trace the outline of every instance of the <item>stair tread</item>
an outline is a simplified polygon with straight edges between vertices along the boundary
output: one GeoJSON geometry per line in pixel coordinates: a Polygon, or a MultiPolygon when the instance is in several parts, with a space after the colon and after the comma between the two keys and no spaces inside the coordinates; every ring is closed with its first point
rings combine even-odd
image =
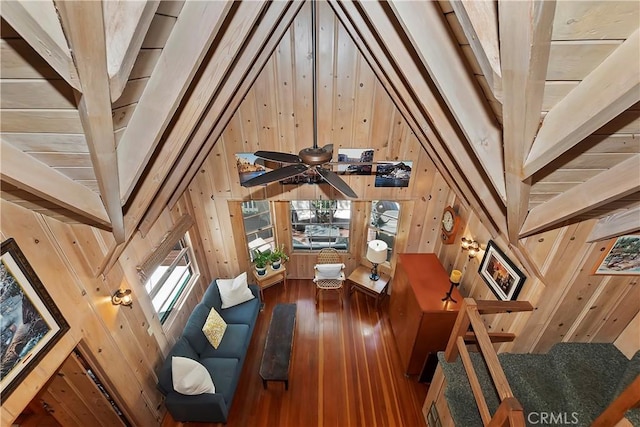
{"type": "MultiPolygon", "coordinates": [[[[522,404],[526,414],[533,412],[571,413],[575,412],[579,419],[579,425],[587,425],[596,418],[621,391],[621,382],[630,382],[640,367],[640,351],[634,365],[612,344],[561,343],[556,345],[546,354],[519,354],[503,353],[498,356],[514,395],[522,404]]],[[[451,414],[457,425],[481,425],[480,416],[474,401],[473,394],[460,359],[450,364],[445,362],[443,353],[439,353],[438,357],[447,381],[447,388],[445,392],[451,414]]],[[[481,356],[477,353],[470,354],[491,414],[496,411],[498,403],[497,394],[490,381],[489,373],[481,356]]],[[[629,417],[634,418],[639,411],[634,411],[629,417]]]]}

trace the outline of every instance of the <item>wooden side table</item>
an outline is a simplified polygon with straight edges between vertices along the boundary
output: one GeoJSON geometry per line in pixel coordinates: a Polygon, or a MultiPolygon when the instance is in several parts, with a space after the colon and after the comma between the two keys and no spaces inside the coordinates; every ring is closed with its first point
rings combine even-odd
{"type": "Polygon", "coordinates": [[[354,290],[359,291],[376,299],[376,308],[379,308],[381,302],[386,295],[390,280],[390,276],[382,272],[379,273],[380,278],[376,281],[370,279],[371,269],[364,266],[360,266],[351,273],[347,279],[349,283],[349,296],[354,290]]]}
{"type": "Polygon", "coordinates": [[[256,270],[252,268],[253,275],[260,289],[260,295],[262,300],[264,300],[263,295],[263,290],[271,286],[284,281],[284,286],[286,291],[286,267],[282,263],[279,269],[275,270],[269,265],[266,270],[266,274],[261,276],[257,274],[256,270]]]}

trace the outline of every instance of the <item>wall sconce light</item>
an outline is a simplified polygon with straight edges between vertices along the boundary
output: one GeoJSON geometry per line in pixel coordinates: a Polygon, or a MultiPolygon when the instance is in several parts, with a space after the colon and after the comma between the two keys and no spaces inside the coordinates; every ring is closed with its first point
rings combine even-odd
{"type": "Polygon", "coordinates": [[[119,289],[112,295],[112,305],[119,305],[128,306],[132,308],[132,304],[131,289],[119,289]]]}
{"type": "Polygon", "coordinates": [[[373,240],[368,243],[366,257],[373,265],[369,278],[374,281],[378,281],[379,277],[377,269],[378,265],[386,261],[387,259],[387,253],[388,247],[385,241],[379,240],[373,240]]]}
{"type": "Polygon", "coordinates": [[[462,237],[461,242],[461,246],[462,250],[468,250],[469,252],[469,259],[472,259],[476,257],[480,250],[480,245],[477,241],[469,239],[462,237]]]}
{"type": "Polygon", "coordinates": [[[444,298],[441,300],[444,301],[451,300],[452,302],[457,303],[457,301],[452,298],[451,294],[455,285],[457,287],[460,282],[462,274],[462,272],[458,270],[452,270],[451,274],[450,275],[450,287],[444,298]]]}

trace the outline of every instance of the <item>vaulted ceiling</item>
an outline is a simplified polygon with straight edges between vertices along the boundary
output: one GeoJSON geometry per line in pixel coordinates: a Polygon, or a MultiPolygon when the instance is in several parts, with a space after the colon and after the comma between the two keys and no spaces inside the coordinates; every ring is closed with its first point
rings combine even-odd
{"type": "MultiPolygon", "coordinates": [[[[345,118],[334,112],[346,99],[362,108],[349,127],[355,129],[368,121],[367,138],[393,135],[391,115],[370,105],[393,105],[448,183],[466,201],[491,231],[507,236],[511,241],[571,222],[600,217],[591,239],[597,240],[638,230],[640,221],[640,1],[523,1],[357,2],[330,0],[319,1],[318,78],[319,141],[334,141],[345,118]]],[[[291,140],[276,147],[293,153],[310,145],[311,113],[311,6],[309,2],[227,2],[137,1],[129,2],[3,1],[1,36],[1,192],[4,199],[68,222],[80,222],[111,230],[118,242],[126,241],[139,226],[181,195],[262,72],[272,72],[274,92],[254,97],[268,109],[293,116],[291,140]]],[[[364,138],[357,131],[339,138],[364,138]]]]}

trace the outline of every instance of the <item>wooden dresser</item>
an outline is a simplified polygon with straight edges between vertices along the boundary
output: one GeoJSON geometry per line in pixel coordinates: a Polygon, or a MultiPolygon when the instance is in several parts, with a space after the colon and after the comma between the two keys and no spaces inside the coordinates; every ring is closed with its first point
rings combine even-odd
{"type": "Polygon", "coordinates": [[[462,297],[456,287],[451,295],[458,303],[441,301],[450,287],[449,276],[434,253],[420,254],[399,254],[390,300],[390,321],[405,372],[407,375],[422,374],[420,379],[429,382],[436,366],[435,359],[436,353],[445,349],[462,302],[462,297]],[[426,363],[430,354],[430,363],[426,363]]]}

